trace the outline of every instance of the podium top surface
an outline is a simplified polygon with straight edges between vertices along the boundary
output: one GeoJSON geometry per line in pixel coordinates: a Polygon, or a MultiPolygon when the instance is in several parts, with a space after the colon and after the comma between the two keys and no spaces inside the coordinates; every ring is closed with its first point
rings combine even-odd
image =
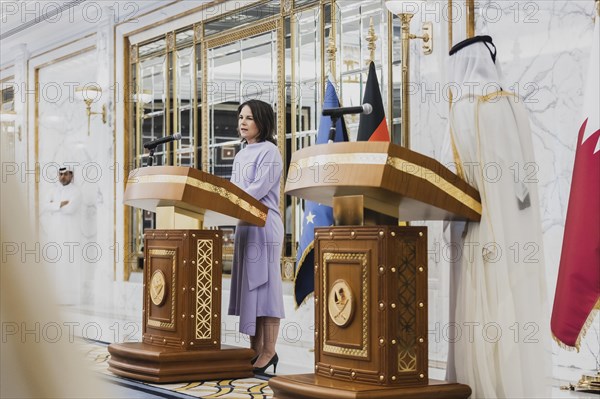
{"type": "Polygon", "coordinates": [[[364,195],[365,208],[406,221],[427,220],[463,220],[480,221],[482,209],[480,196],[477,190],[434,159],[389,142],[342,142],[337,143],[314,145],[295,152],[292,157],[285,188],[286,194],[331,206],[334,196],[364,195]]]}
{"type": "Polygon", "coordinates": [[[228,180],[213,175],[194,168],[175,166],[156,166],[134,169],[129,175],[124,197],[124,203],[133,207],[155,212],[158,206],[173,206],[204,215],[204,225],[209,226],[236,224],[238,220],[263,227],[266,222],[268,208],[260,202],[228,180]]]}

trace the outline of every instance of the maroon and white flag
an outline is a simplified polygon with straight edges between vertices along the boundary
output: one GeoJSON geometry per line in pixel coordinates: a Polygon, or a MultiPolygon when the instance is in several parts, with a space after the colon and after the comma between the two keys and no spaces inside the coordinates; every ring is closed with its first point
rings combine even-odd
{"type": "Polygon", "coordinates": [[[583,108],[582,122],[577,139],[575,160],[564,234],[561,258],[551,322],[551,327],[554,338],[564,346],[579,349],[580,342],[600,305],[600,90],[599,17],[596,17],[591,57],[585,89],[585,98],[583,108]]]}

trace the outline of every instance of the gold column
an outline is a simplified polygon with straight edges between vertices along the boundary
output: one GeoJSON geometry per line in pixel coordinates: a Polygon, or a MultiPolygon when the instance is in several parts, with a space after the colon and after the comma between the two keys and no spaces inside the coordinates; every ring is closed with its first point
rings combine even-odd
{"type": "Polygon", "coordinates": [[[410,148],[410,102],[408,90],[410,83],[410,72],[409,68],[410,62],[409,58],[410,34],[410,22],[413,16],[412,14],[398,14],[401,21],[401,32],[402,54],[402,72],[401,119],[401,129],[402,145],[407,148],[410,148]]]}
{"type": "Polygon", "coordinates": [[[475,34],[475,19],[474,4],[474,0],[466,0],[466,6],[467,26],[466,28],[467,38],[472,38],[475,34]]]}

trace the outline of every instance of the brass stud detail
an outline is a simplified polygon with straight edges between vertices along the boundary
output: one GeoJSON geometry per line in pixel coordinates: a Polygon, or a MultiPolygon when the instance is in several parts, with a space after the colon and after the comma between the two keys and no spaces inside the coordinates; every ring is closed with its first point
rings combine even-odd
{"type": "Polygon", "coordinates": [[[215,234],[215,237],[218,238],[219,238],[219,234],[215,234]]]}
{"type": "Polygon", "coordinates": [[[423,232],[419,232],[419,237],[423,237],[423,232]]]}
{"type": "Polygon", "coordinates": [[[334,374],[334,370],[335,369],[331,368],[329,370],[330,375],[333,375],[334,374]]]}
{"type": "Polygon", "coordinates": [[[351,377],[354,378],[355,378],[356,374],[356,372],[354,371],[351,372],[351,377]]]}
{"type": "Polygon", "coordinates": [[[190,345],[193,346],[194,344],[194,342],[192,341],[190,341],[190,345]]]}
{"type": "Polygon", "coordinates": [[[379,379],[380,381],[384,381],[385,378],[384,375],[380,375],[379,379]]]}
{"type": "Polygon", "coordinates": [[[195,264],[195,261],[193,259],[191,263],[194,264],[195,264]]]}
{"type": "Polygon", "coordinates": [[[318,371],[319,370],[319,366],[317,365],[315,365],[315,370],[318,371]]]}
{"type": "Polygon", "coordinates": [[[382,273],[384,273],[384,269],[385,270],[383,266],[380,266],[379,268],[379,272],[382,273]]]}
{"type": "Polygon", "coordinates": [[[184,238],[187,237],[187,233],[184,233],[183,236],[184,238]]]}
{"type": "Polygon", "coordinates": [[[393,381],[397,380],[396,379],[396,376],[392,376],[391,379],[393,381]]]}
{"type": "Polygon", "coordinates": [[[182,346],[186,344],[185,343],[183,340],[181,343],[182,346]]]}
{"type": "Polygon", "coordinates": [[[215,291],[218,291],[220,289],[217,287],[215,287],[215,291]]]}
{"type": "Polygon", "coordinates": [[[396,268],[394,267],[392,267],[391,270],[392,273],[395,273],[396,272],[396,268]]]}
{"type": "Polygon", "coordinates": [[[380,231],[379,234],[380,237],[383,237],[384,236],[384,232],[382,231],[380,231]]]}
{"type": "Polygon", "coordinates": [[[391,342],[394,346],[396,344],[396,340],[394,339],[393,338],[391,342]]]}
{"type": "Polygon", "coordinates": [[[423,272],[424,270],[423,266],[419,266],[418,270],[419,272],[423,272]]]}
{"type": "Polygon", "coordinates": [[[394,238],[396,234],[393,230],[391,233],[392,238],[393,236],[394,238]]]}
{"type": "Polygon", "coordinates": [[[314,236],[317,237],[318,237],[319,233],[317,232],[315,232],[314,236]]]}
{"type": "Polygon", "coordinates": [[[353,230],[351,233],[351,237],[354,237],[355,236],[355,232],[353,230]]]}
{"type": "Polygon", "coordinates": [[[394,303],[392,303],[391,306],[394,310],[396,308],[396,304],[394,303]]]}
{"type": "Polygon", "coordinates": [[[182,314],[182,318],[185,318],[186,317],[185,314],[182,314]]]}
{"type": "Polygon", "coordinates": [[[422,374],[419,374],[420,379],[421,378],[424,378],[424,374],[420,373],[422,374]]]}
{"type": "Polygon", "coordinates": [[[315,297],[314,301],[315,299],[315,303],[318,303],[318,297],[315,297]]]}
{"type": "Polygon", "coordinates": [[[186,289],[184,286],[182,289],[185,293],[186,289]]]}
{"type": "Polygon", "coordinates": [[[218,314],[214,314],[214,317],[217,318],[218,316],[218,314]]]}
{"type": "Polygon", "coordinates": [[[383,304],[385,303],[381,302],[379,304],[379,308],[382,309],[383,309],[385,305],[383,304]]]}
{"type": "Polygon", "coordinates": [[[166,344],[167,340],[166,342],[166,338],[163,339],[163,344],[166,344]]]}
{"type": "Polygon", "coordinates": [[[194,292],[195,290],[195,288],[193,287],[191,287],[191,291],[194,292]]]}
{"type": "Polygon", "coordinates": [[[152,335],[150,338],[150,342],[153,342],[153,338],[152,335]]]}
{"type": "Polygon", "coordinates": [[[169,236],[167,232],[165,235],[165,238],[168,238],[169,236]]]}
{"type": "Polygon", "coordinates": [[[333,237],[333,232],[330,232],[329,235],[331,237],[333,237]]]}
{"type": "Polygon", "coordinates": [[[219,261],[217,260],[215,260],[215,264],[218,265],[219,263],[219,261]]]}
{"type": "Polygon", "coordinates": [[[419,302],[419,304],[418,304],[420,308],[423,308],[424,305],[423,302],[419,302]]]}
{"type": "Polygon", "coordinates": [[[379,343],[383,345],[385,341],[384,338],[380,338],[379,341],[379,343]]]}
{"type": "Polygon", "coordinates": [[[196,237],[196,235],[194,234],[192,234],[192,237],[196,237]]]}
{"type": "Polygon", "coordinates": [[[184,258],[183,263],[183,264],[187,264],[185,263],[187,262],[184,258]]]}
{"type": "Polygon", "coordinates": [[[318,336],[318,330],[315,330],[315,336],[318,336]]]}
{"type": "Polygon", "coordinates": [[[424,339],[423,338],[419,338],[419,343],[423,343],[424,341],[424,339]]]}
{"type": "Polygon", "coordinates": [[[213,344],[215,344],[216,346],[217,343],[216,339],[215,341],[214,339],[213,344]]]}
{"type": "Polygon", "coordinates": [[[190,318],[192,318],[193,320],[194,317],[193,313],[192,315],[191,313],[190,318]]]}

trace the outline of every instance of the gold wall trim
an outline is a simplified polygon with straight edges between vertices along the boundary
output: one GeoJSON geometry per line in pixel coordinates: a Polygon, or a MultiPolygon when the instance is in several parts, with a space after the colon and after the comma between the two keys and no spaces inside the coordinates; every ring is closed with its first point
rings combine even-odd
{"type": "MultiPolygon", "coordinates": [[[[172,262],[171,265],[172,270],[171,277],[171,307],[170,322],[168,323],[150,318],[149,314],[150,304],[150,295],[146,294],[146,305],[147,325],[154,327],[174,329],[175,321],[175,310],[177,294],[176,293],[176,267],[177,259],[175,250],[155,249],[149,249],[149,255],[152,256],[171,257],[172,262]]],[[[150,280],[151,276],[148,272],[148,278],[146,282],[146,287],[150,287],[150,280]]]]}
{"type": "MultiPolygon", "coordinates": [[[[229,0],[216,0],[211,2],[203,4],[195,8],[171,16],[150,24],[141,28],[125,33],[124,36],[127,37],[133,36],[137,34],[157,27],[189,15],[220,4],[227,2],[229,0]]],[[[138,19],[156,12],[182,1],[183,0],[176,0],[158,8],[128,19],[117,24],[116,27],[128,23],[133,19],[138,19]]]]}
{"type": "Polygon", "coordinates": [[[323,314],[323,321],[322,348],[323,352],[356,357],[368,358],[369,354],[369,347],[368,343],[369,335],[369,322],[368,305],[369,299],[368,272],[367,255],[364,253],[337,253],[325,252],[323,255],[323,271],[322,288],[323,286],[322,296],[323,300],[321,305],[323,314]],[[327,319],[328,315],[326,298],[328,298],[327,273],[328,262],[339,261],[354,262],[358,263],[361,268],[362,280],[362,294],[361,298],[362,306],[362,344],[361,349],[355,349],[326,344],[327,336],[327,319]]]}
{"type": "MultiPolygon", "coordinates": [[[[92,37],[96,35],[96,33],[94,32],[82,37],[65,43],[51,49],[50,49],[38,54],[30,56],[28,60],[29,61],[42,56],[56,51],[73,44],[84,40],[92,37]]],[[[41,66],[36,66],[39,67],[41,66]]]]}
{"type": "Polygon", "coordinates": [[[213,287],[212,283],[213,275],[213,240],[207,239],[197,241],[197,257],[196,262],[197,266],[196,285],[196,324],[195,339],[212,339],[212,293],[213,287]]]}
{"type": "Polygon", "coordinates": [[[96,44],[89,46],[79,50],[73,53],[70,53],[42,64],[38,65],[35,66],[35,69],[41,69],[49,66],[66,60],[77,56],[87,52],[92,51],[96,49],[96,44]]]}
{"type": "Polygon", "coordinates": [[[413,163],[397,157],[389,157],[383,153],[350,153],[346,154],[327,154],[308,157],[301,159],[296,165],[300,170],[317,165],[337,164],[342,165],[388,165],[398,170],[422,179],[433,185],[443,191],[474,211],[481,215],[482,211],[482,207],[481,203],[430,169],[413,163]]]}
{"type": "Polygon", "coordinates": [[[207,48],[212,48],[217,47],[240,40],[261,34],[276,30],[278,26],[278,21],[279,15],[271,19],[264,22],[260,22],[259,24],[242,28],[229,30],[213,35],[206,37],[205,41],[207,48]]]}
{"type": "Polygon", "coordinates": [[[147,175],[145,176],[137,176],[127,180],[127,184],[130,185],[160,183],[173,183],[177,184],[188,185],[213,194],[217,194],[224,199],[238,206],[248,210],[252,215],[261,219],[266,222],[267,214],[261,211],[257,208],[235,194],[230,192],[223,188],[188,176],[158,175],[147,175]]]}

